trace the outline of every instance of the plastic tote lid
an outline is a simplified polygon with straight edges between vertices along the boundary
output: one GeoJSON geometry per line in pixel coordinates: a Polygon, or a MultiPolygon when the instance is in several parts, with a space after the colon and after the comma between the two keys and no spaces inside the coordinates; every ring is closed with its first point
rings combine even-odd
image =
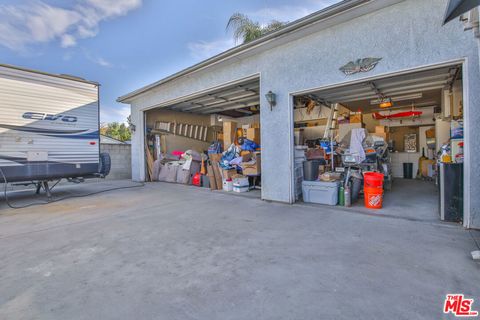
{"type": "Polygon", "coordinates": [[[302,184],[306,186],[310,186],[329,187],[333,187],[337,188],[341,183],[340,181],[333,181],[329,182],[321,181],[303,181],[302,184]]]}

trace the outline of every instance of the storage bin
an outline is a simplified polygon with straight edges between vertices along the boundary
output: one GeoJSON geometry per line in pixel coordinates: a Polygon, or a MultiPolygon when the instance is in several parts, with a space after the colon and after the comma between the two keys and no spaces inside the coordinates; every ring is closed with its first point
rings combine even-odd
{"type": "Polygon", "coordinates": [[[249,190],[249,186],[240,187],[234,186],[233,188],[233,192],[240,193],[248,192],[249,190]]]}
{"type": "Polygon", "coordinates": [[[244,177],[240,178],[234,178],[233,181],[233,186],[236,187],[249,187],[249,182],[248,177],[244,177]]]}
{"type": "Polygon", "coordinates": [[[224,180],[223,183],[223,190],[229,192],[233,191],[233,181],[231,180],[224,180]]]}
{"type": "Polygon", "coordinates": [[[311,203],[323,204],[335,206],[338,202],[338,189],[340,185],[340,182],[306,181],[305,181],[302,184],[303,198],[304,202],[311,203]]]}
{"type": "Polygon", "coordinates": [[[319,167],[322,163],[318,160],[308,160],[310,161],[305,161],[303,164],[303,174],[304,180],[311,181],[315,181],[318,179],[319,175],[319,167]]]}

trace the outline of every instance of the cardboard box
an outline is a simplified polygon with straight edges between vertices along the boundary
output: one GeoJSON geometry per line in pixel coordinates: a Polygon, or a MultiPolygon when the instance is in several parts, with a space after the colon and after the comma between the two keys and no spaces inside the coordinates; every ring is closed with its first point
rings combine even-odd
{"type": "Polygon", "coordinates": [[[220,153],[218,154],[209,154],[209,157],[212,162],[220,162],[222,157],[222,154],[220,153]]]}
{"type": "Polygon", "coordinates": [[[260,141],[260,128],[251,128],[247,129],[247,139],[253,141],[259,145],[261,144],[260,141]]]}
{"type": "Polygon", "coordinates": [[[252,153],[249,151],[243,151],[239,154],[242,156],[242,162],[249,162],[252,158],[252,153]]]}
{"type": "Polygon", "coordinates": [[[388,133],[388,127],[386,126],[376,126],[375,129],[375,133],[388,133]]]}
{"type": "Polygon", "coordinates": [[[237,123],[232,121],[227,121],[223,122],[223,146],[224,150],[227,150],[230,146],[231,144],[235,143],[236,139],[236,137],[237,123]]]}
{"type": "Polygon", "coordinates": [[[233,179],[233,177],[237,175],[237,170],[235,169],[230,169],[228,170],[222,169],[222,174],[223,180],[232,179],[233,179]]]}
{"type": "Polygon", "coordinates": [[[219,167],[219,163],[221,159],[222,155],[223,154],[210,154],[209,156],[211,163],[212,164],[207,166],[207,171],[210,178],[210,185],[212,190],[221,190],[223,187],[223,183],[222,179],[221,168],[219,167]]]}
{"type": "Polygon", "coordinates": [[[436,136],[435,128],[434,127],[430,129],[425,131],[426,138],[429,139],[434,139],[436,136]]]}
{"type": "Polygon", "coordinates": [[[250,125],[250,128],[258,128],[259,130],[260,126],[260,123],[254,123],[250,125]]]}
{"type": "Polygon", "coordinates": [[[248,176],[260,175],[261,173],[261,154],[258,152],[257,151],[254,155],[255,160],[256,160],[255,164],[248,164],[242,163],[243,173],[243,175],[248,176]]]}
{"type": "Polygon", "coordinates": [[[217,191],[218,190],[222,190],[223,188],[223,184],[222,177],[220,169],[218,162],[214,162],[216,163],[212,163],[214,175],[214,178],[217,191]]]}
{"type": "Polygon", "coordinates": [[[256,166],[247,167],[243,169],[243,174],[247,176],[253,176],[260,175],[261,173],[261,169],[258,165],[254,165],[256,166]]]}
{"type": "Polygon", "coordinates": [[[215,176],[214,172],[213,167],[212,165],[208,165],[207,168],[207,175],[209,179],[210,184],[210,188],[211,190],[215,190],[217,189],[215,176]]]}
{"type": "Polygon", "coordinates": [[[353,123],[362,123],[363,121],[363,117],[362,113],[351,113],[350,116],[350,121],[348,122],[353,123]]]}

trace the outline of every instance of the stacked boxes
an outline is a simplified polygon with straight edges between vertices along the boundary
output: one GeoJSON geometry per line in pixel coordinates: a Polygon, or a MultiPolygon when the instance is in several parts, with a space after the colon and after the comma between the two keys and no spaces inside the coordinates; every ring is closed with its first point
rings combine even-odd
{"type": "Polygon", "coordinates": [[[246,137],[247,139],[255,142],[256,144],[261,145],[260,136],[260,128],[248,128],[246,137]]]}
{"type": "Polygon", "coordinates": [[[230,146],[230,145],[235,143],[236,139],[237,123],[232,121],[226,121],[224,122],[223,123],[223,146],[224,150],[227,150],[230,146]]]}
{"type": "Polygon", "coordinates": [[[233,191],[239,193],[248,192],[249,190],[249,182],[248,177],[240,176],[238,176],[233,178],[233,191]]]}
{"type": "Polygon", "coordinates": [[[381,137],[388,143],[389,139],[389,134],[388,127],[386,126],[376,126],[375,129],[375,135],[381,137]]]}
{"type": "Polygon", "coordinates": [[[257,176],[261,174],[261,153],[259,152],[254,152],[253,155],[254,160],[255,158],[255,163],[253,164],[246,163],[242,163],[241,166],[243,169],[243,175],[248,176],[257,176]]]}

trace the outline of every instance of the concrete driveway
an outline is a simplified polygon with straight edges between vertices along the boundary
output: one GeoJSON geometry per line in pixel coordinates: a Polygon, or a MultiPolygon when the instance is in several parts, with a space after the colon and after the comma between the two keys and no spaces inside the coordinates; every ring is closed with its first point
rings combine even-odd
{"type": "MultiPolygon", "coordinates": [[[[7,209],[1,199],[0,223],[0,319],[11,319],[311,319],[450,319],[454,317],[441,314],[446,293],[462,293],[476,300],[474,308],[480,311],[480,265],[471,259],[470,252],[477,249],[474,238],[480,239],[478,232],[469,232],[454,224],[380,216],[325,207],[277,204],[178,185],[156,183],[140,188],[116,191],[18,210],[7,209]]],[[[62,188],[60,194],[89,192],[132,183],[121,181],[62,188]]],[[[21,194],[14,196],[16,203],[25,203],[34,199],[21,194]]]]}

